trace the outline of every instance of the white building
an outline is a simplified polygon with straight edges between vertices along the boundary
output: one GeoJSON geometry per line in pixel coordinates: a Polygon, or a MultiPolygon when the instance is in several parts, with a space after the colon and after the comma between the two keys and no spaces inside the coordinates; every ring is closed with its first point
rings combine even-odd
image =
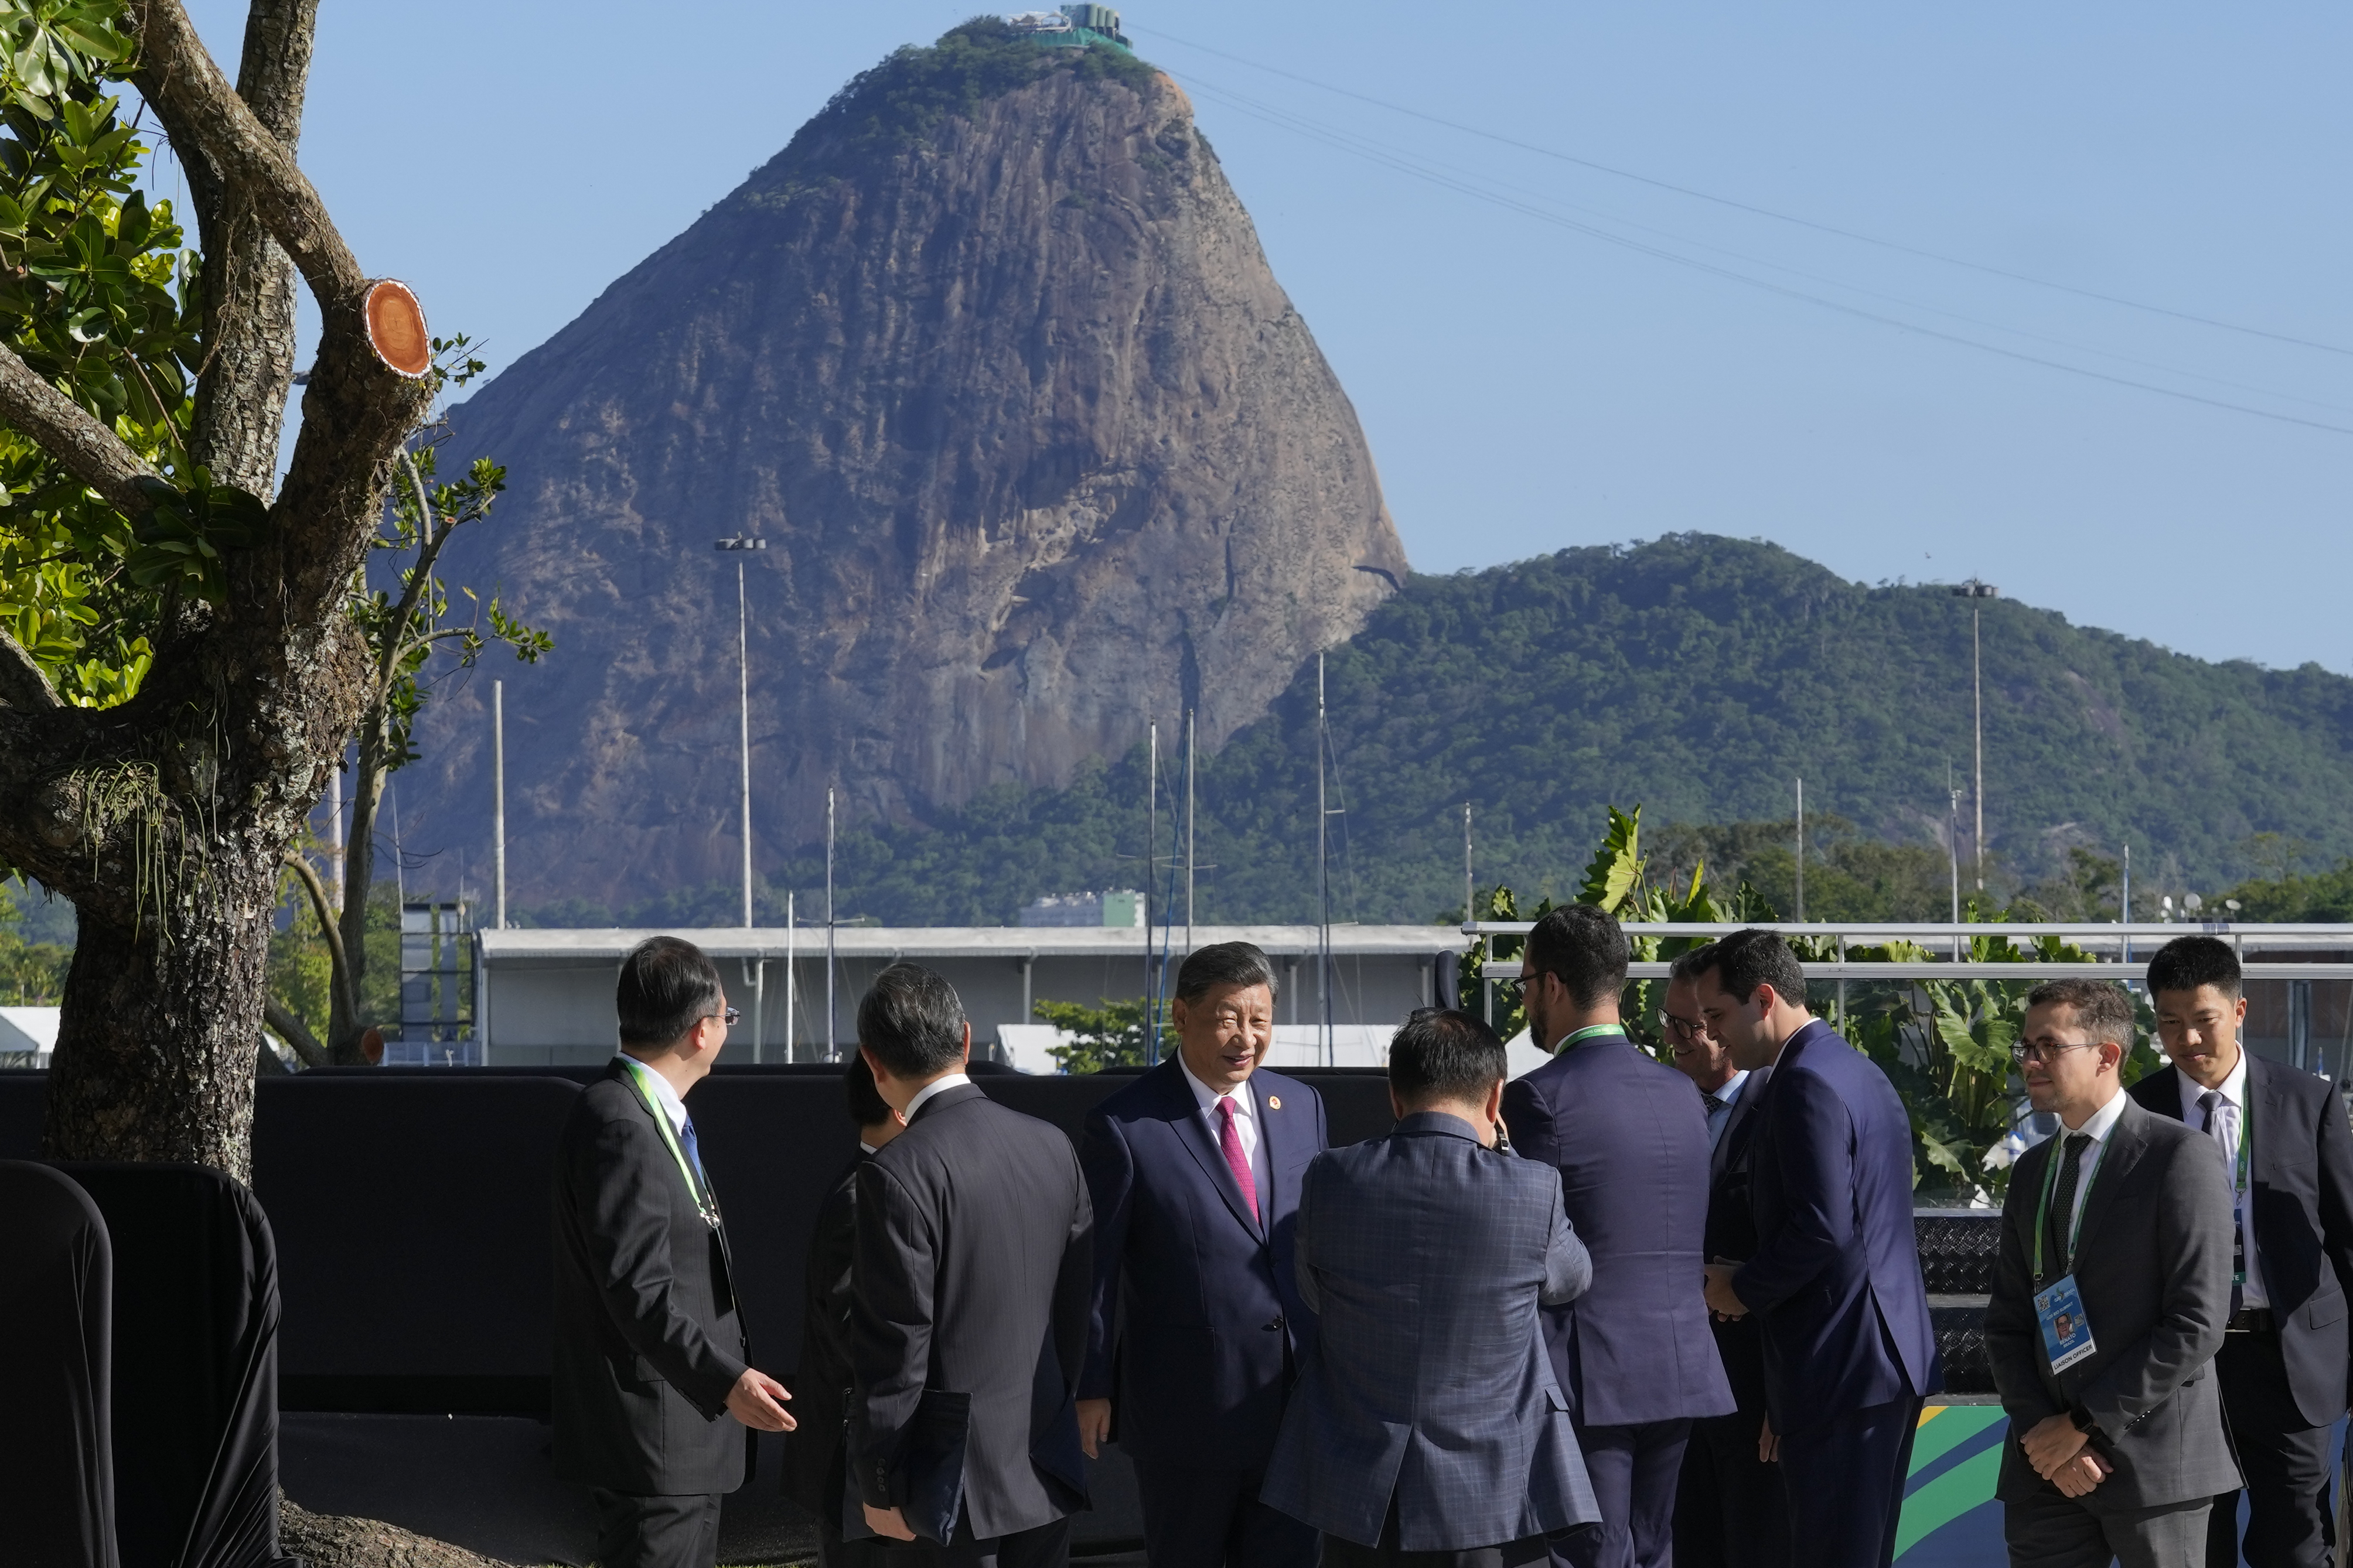
{"type": "MultiPolygon", "coordinates": [[[[840,928],[835,933],[832,1039],[844,1047],[854,1041],[856,1005],[874,974],[902,958],[934,968],[955,986],[972,1020],[976,1051],[1008,1045],[1013,1064],[1031,1071],[1052,1071],[1034,1012],[1034,1002],[1048,999],[1095,1005],[1147,993],[1147,932],[1141,928],[1094,927],[840,928]]],[[[1281,975],[1276,1065],[1380,1065],[1388,1033],[1412,1010],[1451,994],[1453,972],[1468,940],[1454,927],[1340,925],[1331,928],[1332,1047],[1321,1041],[1316,927],[1310,926],[1195,927],[1193,945],[1249,940],[1270,953],[1281,975]]],[[[476,1016],[487,1066],[596,1063],[614,1049],[613,994],[619,962],[650,930],[488,930],[478,935],[476,1016]]],[[[677,931],[717,959],[732,1003],[743,1011],[728,1059],[767,1061],[821,1059],[827,1044],[827,953],[824,930],[738,929],[677,931]]],[[[1180,933],[1168,939],[1167,985],[1172,988],[1186,949],[1180,933]]]]}

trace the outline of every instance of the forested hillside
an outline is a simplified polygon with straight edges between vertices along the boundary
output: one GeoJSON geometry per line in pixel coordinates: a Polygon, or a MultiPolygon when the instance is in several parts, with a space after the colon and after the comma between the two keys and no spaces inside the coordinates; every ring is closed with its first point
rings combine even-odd
{"type": "MultiPolygon", "coordinates": [[[[1809,852],[1809,912],[1935,916],[1946,908],[1943,841],[1948,773],[1967,784],[1970,757],[1969,614],[1944,585],[1857,585],[1773,545],[1688,533],[1628,548],[1584,548],[1479,573],[1415,578],[1327,659],[1335,917],[1367,921],[1427,921],[1462,903],[1462,804],[1472,804],[1476,876],[1533,896],[1567,891],[1611,804],[1643,806],[1650,841],[1664,858],[1737,860],[1778,902],[1787,902],[1793,784],[1801,774],[1817,830],[1809,852]],[[1745,823],[1709,835],[1667,828],[1745,823]]],[[[2353,681],[2312,667],[2284,671],[2196,660],[2005,599],[1985,609],[1987,813],[1993,902],[2028,888],[2052,911],[2113,919],[2114,893],[2100,865],[2131,843],[2137,906],[2168,891],[2218,889],[2262,868],[2266,846],[2294,840],[2315,865],[2353,854],[2353,681]]],[[[839,843],[839,909],[890,923],[1003,923],[1037,893],[1140,883],[1144,874],[1146,772],[1141,747],[1054,790],[997,790],[923,827],[849,828],[839,843]]],[[[1314,918],[1315,665],[1310,660],[1273,709],[1199,764],[1199,919],[1206,921],[1314,918]]],[[[576,903],[534,910],[545,921],[720,920],[733,894],[714,888],[659,891],[614,910],[576,903]]],[[[781,920],[787,885],[805,920],[820,911],[821,846],[809,846],[775,871],[763,918],[781,920]]],[[[1165,892],[1181,788],[1181,714],[1163,714],[1162,832],[1155,855],[1165,892]]]]}

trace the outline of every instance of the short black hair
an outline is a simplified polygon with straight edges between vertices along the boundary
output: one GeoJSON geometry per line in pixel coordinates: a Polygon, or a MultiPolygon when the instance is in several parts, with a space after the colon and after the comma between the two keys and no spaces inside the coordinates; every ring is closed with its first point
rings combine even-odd
{"type": "Polygon", "coordinates": [[[1770,984],[1778,996],[1803,1007],[1806,1004],[1805,975],[1797,955],[1778,933],[1758,928],[1746,928],[1719,939],[1700,952],[1705,955],[1693,967],[1693,978],[1713,971],[1721,988],[1742,1004],[1753,1000],[1759,985],[1770,984]]]}
{"type": "Polygon", "coordinates": [[[1546,973],[1559,979],[1576,1005],[1588,1008],[1617,996],[1625,989],[1631,948],[1615,918],[1593,905],[1570,905],[1550,910],[1536,921],[1527,939],[1523,962],[1523,979],[1546,973]]]}
{"type": "Polygon", "coordinates": [[[701,1019],[719,1014],[723,1005],[723,991],[717,968],[696,944],[678,937],[656,936],[640,942],[622,961],[616,993],[618,1040],[623,1047],[641,1049],[670,1047],[690,1033],[701,1019]]]}
{"type": "Polygon", "coordinates": [[[2217,937],[2189,934],[2167,942],[2149,959],[2146,984],[2152,1000],[2161,991],[2192,992],[2204,985],[2214,985],[2234,1001],[2243,994],[2243,979],[2239,959],[2231,945],[2217,937]]]}
{"type": "Polygon", "coordinates": [[[1251,942],[1236,941],[1200,947],[1188,954],[1180,967],[1174,994],[1176,1000],[1195,1001],[1213,987],[1266,985],[1272,996],[1280,994],[1274,968],[1265,952],[1251,942]]]}
{"type": "Polygon", "coordinates": [[[1717,961],[1715,951],[1715,944],[1711,942],[1696,946],[1671,961],[1669,982],[1696,982],[1698,975],[1715,966],[1717,961]]]}
{"type": "Polygon", "coordinates": [[[892,1109],[881,1096],[871,1071],[862,1054],[853,1051],[845,1068],[844,1089],[848,1111],[853,1123],[861,1130],[890,1121],[892,1109]]]}
{"type": "Polygon", "coordinates": [[[942,976],[919,965],[904,962],[892,964],[879,973],[860,1004],[857,1016],[859,1043],[895,1076],[913,1079],[929,1078],[955,1064],[964,1057],[966,1015],[956,992],[942,976]]]}
{"type": "Polygon", "coordinates": [[[1493,1085],[1509,1074],[1506,1049],[1491,1027],[1478,1017],[1459,1010],[1427,1007],[1414,1011],[1392,1037],[1388,1062],[1388,1080],[1401,1105],[1421,1107],[1434,1100],[1457,1102],[1482,1100],[1493,1085]]]}
{"type": "Polygon", "coordinates": [[[2129,1054],[2135,1034],[2135,1012],[2132,999],[2119,984],[2085,977],[2066,977],[2045,981],[2031,988],[2026,998],[2027,1008],[2058,1005],[2073,1008],[2074,1025],[2091,1035],[2095,1043],[2119,1043],[2129,1054]]]}

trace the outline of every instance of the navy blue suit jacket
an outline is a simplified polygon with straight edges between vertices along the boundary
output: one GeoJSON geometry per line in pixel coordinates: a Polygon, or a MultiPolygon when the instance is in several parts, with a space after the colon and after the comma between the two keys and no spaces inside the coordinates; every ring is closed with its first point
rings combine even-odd
{"type": "Polygon", "coordinates": [[[1260,1496],[1263,1503],[1349,1542],[1375,1544],[1394,1499],[1403,1552],[1461,1552],[1568,1529],[1602,1517],[1540,1337],[1539,1303],[1573,1300],[1592,1279],[1592,1264],[1565,1215],[1557,1184],[1544,1169],[1483,1149],[1468,1123],[1446,1112],[1422,1111],[1401,1118],[1392,1134],[1331,1152],[1314,1163],[1298,1205],[1300,1282],[1324,1316],[1260,1496]]]}
{"type": "Polygon", "coordinates": [[[1883,1072],[1818,1019],[1785,1043],[1757,1112],[1762,1118],[1750,1150],[1750,1192],[1757,1249],[1733,1279],[1733,1290],[1761,1323],[1767,1405],[1777,1433],[1800,1432],[1844,1412],[1939,1390],[1940,1372],[1917,1255],[1913,1208],[1913,1137],[1906,1110],[1883,1072]]]}
{"type": "MultiPolygon", "coordinates": [[[[2254,1258],[2278,1329],[2283,1356],[2298,1410],[2314,1426],[2330,1424],[2348,1404],[2348,1283],[2353,1283],[2353,1141],[2343,1100],[2329,1080],[2249,1053],[2247,1088],[2253,1132],[2250,1163],[2254,1258]]],[[[2140,1079],[2126,1089],[2145,1109],[2177,1121],[2185,1121],[2179,1070],[2169,1067],[2140,1079]]]]}
{"type": "Polygon", "coordinates": [[[1298,1295],[1293,1253],[1295,1214],[1304,1170],[1327,1142],[1321,1098],[1308,1085],[1261,1068],[1247,1081],[1266,1156],[1270,1189],[1258,1194],[1264,1223],[1253,1219],[1176,1059],[1172,1058],[1099,1104],[1088,1116],[1080,1153],[1095,1211],[1095,1272],[1087,1355],[1078,1397],[1112,1399],[1115,1438],[1131,1458],[1205,1468],[1257,1468],[1272,1450],[1288,1387],[1314,1332],[1314,1317],[1298,1295]]]}
{"type": "Polygon", "coordinates": [[[1505,1088],[1502,1111],[1516,1153],[1558,1169],[1567,1216],[1593,1258],[1593,1284],[1575,1303],[1544,1309],[1545,1333],[1557,1378],[1581,1426],[1630,1425],[1730,1414],[1736,1407],[1709,1327],[1701,1288],[1709,1195],[1709,1149],[1704,1108],[1689,1079],[1644,1054],[1622,1035],[1588,1037],[1505,1088]]]}

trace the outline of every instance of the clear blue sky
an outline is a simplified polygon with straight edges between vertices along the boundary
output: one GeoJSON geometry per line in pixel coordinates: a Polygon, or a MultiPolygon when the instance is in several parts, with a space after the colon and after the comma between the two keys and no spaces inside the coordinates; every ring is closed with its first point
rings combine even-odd
{"type": "MultiPolygon", "coordinates": [[[[2353,12],[2306,3],[2252,10],[2180,5],[1428,5],[1157,0],[1125,9],[1138,51],[1183,80],[1282,279],[1356,402],[1415,566],[1441,572],[1683,529],[1768,538],[1858,580],[1988,578],[2010,595],[2199,655],[2353,670],[2348,475],[2353,475],[2353,354],[2276,342],[2026,284],[1751,215],[1417,120],[1256,68],[1267,65],[1481,131],[1915,249],[2353,352],[2353,12]],[[2184,401],[1945,342],[1869,316],[2346,430],[2341,434],[2184,401]],[[1730,279],[1566,227],[1578,223],[1738,275],[1730,279]]],[[[415,283],[436,329],[487,338],[498,366],[543,340],[767,158],[842,82],[902,42],[926,42],[973,11],[965,3],[649,7],[589,0],[327,2],[301,153],[368,269],[415,283]]],[[[232,72],[242,5],[197,3],[198,23],[232,72]]]]}

